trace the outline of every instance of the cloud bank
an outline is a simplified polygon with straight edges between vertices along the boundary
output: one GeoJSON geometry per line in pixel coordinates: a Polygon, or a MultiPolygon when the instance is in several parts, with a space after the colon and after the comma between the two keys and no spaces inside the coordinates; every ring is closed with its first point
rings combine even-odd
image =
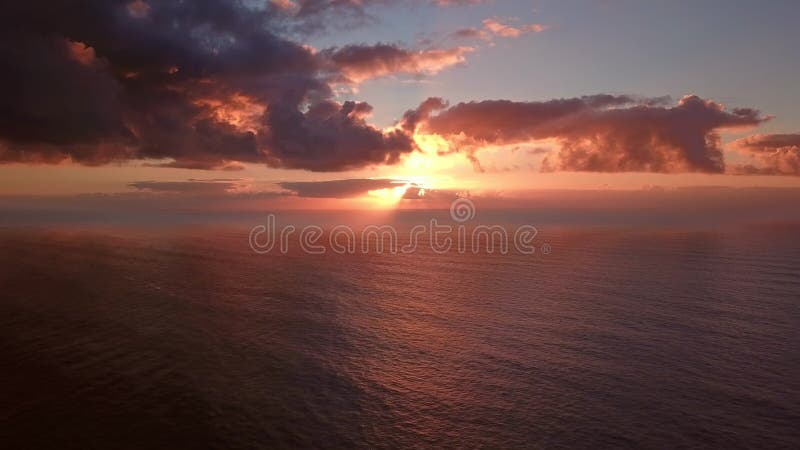
{"type": "MultiPolygon", "coordinates": [[[[471,47],[408,49],[395,44],[357,44],[318,50],[294,41],[293,29],[367,15],[365,7],[393,2],[389,0],[274,0],[266,2],[151,0],[31,0],[5,3],[0,9],[0,163],[57,163],[68,160],[87,165],[144,160],[150,165],[182,168],[238,170],[246,163],[323,172],[351,170],[398,163],[406,155],[417,150],[414,132],[439,134],[476,161],[475,153],[481,146],[514,144],[545,140],[558,143],[555,152],[544,155],[541,168],[546,171],[748,173],[798,175],[798,135],[758,135],[738,143],[754,162],[728,169],[718,133],[725,129],[756,126],[769,119],[753,108],[730,108],[692,94],[674,103],[662,98],[649,99],[622,95],[598,95],[542,101],[483,100],[449,105],[433,97],[405,115],[395,128],[379,129],[367,121],[373,106],[361,101],[338,102],[334,90],[339,84],[353,85],[374,78],[400,74],[429,75],[464,62],[471,47]]],[[[480,31],[507,38],[542,31],[541,25],[518,25],[487,18],[480,31]]],[[[476,1],[434,1],[437,5],[468,4],[476,1]]]]}
{"type": "Polygon", "coordinates": [[[734,145],[752,159],[753,163],[736,165],[733,169],[733,173],[744,174],[773,175],[785,175],[800,176],[800,134],[759,134],[735,141],[734,145]]]}
{"type": "Polygon", "coordinates": [[[615,95],[595,95],[568,99],[559,99],[541,102],[517,102],[506,100],[496,100],[462,103],[447,108],[441,99],[430,99],[405,115],[403,126],[448,137],[468,152],[485,145],[503,145],[525,143],[549,139],[558,142],[558,150],[544,159],[543,170],[610,172],[691,172],[724,173],[725,165],[718,130],[755,126],[769,119],[753,108],[737,108],[728,111],[722,104],[693,95],[685,96],[673,106],[664,98],[645,99],[615,95]]]}

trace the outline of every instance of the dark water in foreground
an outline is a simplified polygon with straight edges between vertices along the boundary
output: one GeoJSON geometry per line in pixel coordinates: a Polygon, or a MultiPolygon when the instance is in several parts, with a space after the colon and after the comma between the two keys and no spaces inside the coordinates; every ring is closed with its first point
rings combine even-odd
{"type": "Polygon", "coordinates": [[[718,231],[550,230],[545,237],[554,249],[550,255],[390,255],[262,256],[251,253],[244,232],[231,229],[208,230],[0,231],[0,445],[4,448],[271,448],[294,447],[357,448],[705,447],[799,448],[800,433],[800,227],[785,226],[718,231]]]}

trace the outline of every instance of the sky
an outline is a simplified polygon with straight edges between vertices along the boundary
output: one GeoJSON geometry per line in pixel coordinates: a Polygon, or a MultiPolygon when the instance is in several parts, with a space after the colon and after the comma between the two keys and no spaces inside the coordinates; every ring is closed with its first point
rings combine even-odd
{"type": "Polygon", "coordinates": [[[417,207],[462,196],[488,198],[499,204],[541,199],[539,192],[616,190],[649,192],[709,188],[759,189],[765,203],[773,199],[777,188],[800,189],[800,91],[797,87],[800,8],[792,1],[747,1],[519,0],[259,0],[190,2],[145,0],[29,1],[4,4],[0,20],[0,194],[5,206],[39,202],[48,206],[53,197],[77,204],[102,195],[115,201],[155,201],[174,206],[193,198],[199,208],[212,204],[231,209],[244,207],[373,208],[417,207]]]}

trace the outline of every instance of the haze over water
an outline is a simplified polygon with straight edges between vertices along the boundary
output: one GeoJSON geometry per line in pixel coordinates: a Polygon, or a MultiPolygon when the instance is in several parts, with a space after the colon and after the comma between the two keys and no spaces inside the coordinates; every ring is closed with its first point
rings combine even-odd
{"type": "Polygon", "coordinates": [[[656,228],[542,228],[541,240],[553,246],[550,255],[435,254],[422,248],[413,254],[306,255],[298,251],[261,255],[251,252],[245,228],[5,228],[0,233],[0,365],[5,369],[0,397],[0,441],[8,448],[297,448],[547,448],[650,447],[797,448],[800,443],[800,304],[800,241],[796,224],[697,231],[656,228]]]}

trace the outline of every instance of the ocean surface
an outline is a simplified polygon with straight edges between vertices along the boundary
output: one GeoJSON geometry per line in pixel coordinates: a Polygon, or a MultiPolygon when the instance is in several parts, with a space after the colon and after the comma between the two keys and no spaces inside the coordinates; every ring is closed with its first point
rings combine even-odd
{"type": "Polygon", "coordinates": [[[553,251],[531,255],[417,251],[412,254],[307,255],[300,252],[255,254],[248,245],[248,229],[233,227],[5,227],[0,233],[0,447],[9,449],[282,448],[800,448],[800,225],[775,225],[702,230],[645,228],[547,228],[539,236],[553,251]]]}

